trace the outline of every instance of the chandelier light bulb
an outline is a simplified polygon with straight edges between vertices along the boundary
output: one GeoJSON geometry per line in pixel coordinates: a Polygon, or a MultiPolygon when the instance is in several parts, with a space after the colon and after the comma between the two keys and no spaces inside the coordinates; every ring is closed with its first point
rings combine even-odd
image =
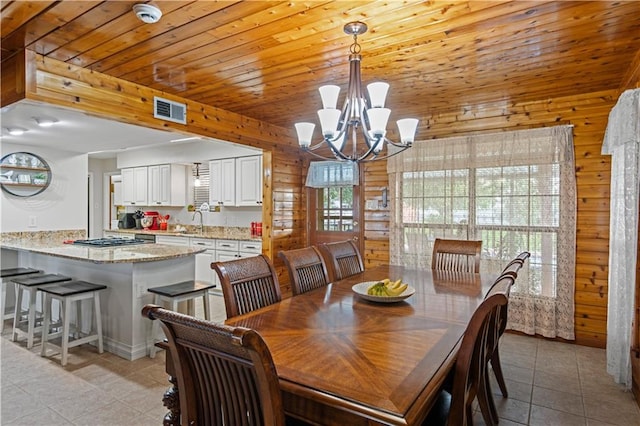
{"type": "Polygon", "coordinates": [[[386,98],[389,87],[389,84],[384,82],[375,82],[368,85],[367,87],[371,103],[371,108],[383,108],[385,103],[386,98]]]}
{"type": "Polygon", "coordinates": [[[324,110],[325,109],[334,109],[337,107],[337,103],[340,90],[340,87],[335,85],[327,85],[319,87],[319,92],[320,92],[324,110]]]}
{"type": "Polygon", "coordinates": [[[299,144],[302,147],[308,147],[310,146],[313,133],[315,127],[314,123],[305,122],[295,123],[295,126],[298,138],[299,144]]]}
{"type": "Polygon", "coordinates": [[[418,123],[418,119],[412,118],[407,118],[405,119],[401,119],[397,121],[401,142],[405,144],[410,144],[414,142],[415,135],[418,123]]]}
{"type": "Polygon", "coordinates": [[[333,108],[335,109],[323,109],[318,111],[318,115],[321,123],[322,133],[325,138],[334,138],[337,132],[337,129],[341,112],[340,110],[333,108]]]}

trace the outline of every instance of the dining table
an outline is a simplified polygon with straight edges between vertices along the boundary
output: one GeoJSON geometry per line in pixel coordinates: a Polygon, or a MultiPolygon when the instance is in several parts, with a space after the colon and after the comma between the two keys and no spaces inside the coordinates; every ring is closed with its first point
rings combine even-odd
{"type": "Polygon", "coordinates": [[[382,265],[311,291],[285,299],[278,303],[227,320],[226,324],[254,329],[262,336],[270,350],[276,367],[283,395],[283,405],[287,414],[313,424],[328,425],[418,425],[423,422],[438,395],[442,384],[455,362],[457,350],[469,320],[495,280],[496,275],[431,270],[391,265],[382,265]],[[416,291],[410,297],[391,303],[367,300],[353,289],[354,285],[366,283],[365,288],[386,278],[394,281],[400,279],[416,291]]]}

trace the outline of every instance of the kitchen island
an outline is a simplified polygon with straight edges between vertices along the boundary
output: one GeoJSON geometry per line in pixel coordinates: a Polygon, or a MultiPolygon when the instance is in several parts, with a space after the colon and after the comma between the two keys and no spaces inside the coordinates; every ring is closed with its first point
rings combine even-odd
{"type": "Polygon", "coordinates": [[[51,273],[63,274],[73,278],[99,284],[103,284],[108,287],[101,295],[101,306],[104,346],[106,350],[127,359],[132,360],[143,357],[148,353],[147,338],[151,328],[151,321],[140,316],[142,308],[145,304],[153,302],[153,297],[146,289],[195,279],[195,255],[204,251],[201,247],[183,247],[160,244],[140,244],[121,247],[106,247],[96,248],[71,244],[64,244],[61,240],[49,239],[7,238],[3,235],[1,248],[3,265],[32,267],[51,273]]]}

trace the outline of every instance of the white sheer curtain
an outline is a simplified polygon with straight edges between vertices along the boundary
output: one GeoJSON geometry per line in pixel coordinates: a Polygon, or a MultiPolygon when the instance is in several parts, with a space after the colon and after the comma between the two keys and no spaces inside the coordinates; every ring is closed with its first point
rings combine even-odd
{"type": "Polygon", "coordinates": [[[486,271],[499,273],[507,262],[524,250],[531,251],[532,255],[511,293],[508,328],[527,333],[574,340],[575,228],[576,204],[574,157],[571,125],[546,128],[422,141],[415,143],[412,148],[387,160],[392,202],[390,233],[390,259],[392,263],[429,268],[434,238],[482,239],[483,243],[481,268],[486,271]]]}
{"type": "Polygon", "coordinates": [[[640,89],[624,91],[610,114],[603,145],[602,153],[612,155],[611,176],[610,221],[607,336],[607,370],[617,383],[624,384],[630,390],[632,382],[631,361],[630,357],[636,272],[639,192],[640,124],[640,89]]]}

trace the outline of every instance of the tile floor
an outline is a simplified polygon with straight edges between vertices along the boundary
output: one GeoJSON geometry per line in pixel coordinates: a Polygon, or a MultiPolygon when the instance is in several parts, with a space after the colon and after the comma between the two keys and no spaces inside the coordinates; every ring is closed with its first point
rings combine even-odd
{"type": "MultiPolygon", "coordinates": [[[[168,385],[164,369],[164,351],[159,351],[155,359],[144,358],[131,362],[107,353],[97,354],[93,347],[85,346],[71,349],[68,364],[64,368],[59,365],[59,355],[44,359],[39,356],[39,345],[28,351],[23,342],[9,342],[10,331],[6,327],[0,342],[0,386],[1,398],[0,425],[61,425],[161,425],[166,410],[161,403],[162,396],[168,385]]],[[[606,373],[604,350],[515,335],[506,333],[501,342],[501,355],[510,398],[502,398],[496,384],[492,386],[500,415],[500,426],[516,425],[601,426],[605,425],[640,426],[640,411],[631,394],[623,391],[606,373]]],[[[224,321],[224,306],[221,296],[213,296],[214,320],[224,321]]],[[[476,424],[484,425],[478,411],[474,419],[476,424]]]]}

